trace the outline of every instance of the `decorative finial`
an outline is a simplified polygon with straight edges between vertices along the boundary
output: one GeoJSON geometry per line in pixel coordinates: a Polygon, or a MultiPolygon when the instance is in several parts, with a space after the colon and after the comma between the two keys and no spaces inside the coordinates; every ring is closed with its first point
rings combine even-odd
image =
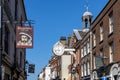
{"type": "Polygon", "coordinates": [[[86,0],[86,11],[88,11],[88,0],[86,0]]]}
{"type": "Polygon", "coordinates": [[[86,12],[88,12],[88,0],[86,0],[86,5],[83,6],[86,8],[86,12]]]}

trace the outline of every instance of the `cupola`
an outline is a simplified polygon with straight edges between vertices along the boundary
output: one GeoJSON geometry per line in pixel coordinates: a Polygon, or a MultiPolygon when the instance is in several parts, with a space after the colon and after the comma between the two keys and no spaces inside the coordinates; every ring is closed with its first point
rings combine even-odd
{"type": "Polygon", "coordinates": [[[93,16],[91,12],[88,11],[88,6],[86,6],[86,10],[83,14],[82,19],[82,27],[83,31],[89,31],[92,19],[92,15],[93,16]]]}

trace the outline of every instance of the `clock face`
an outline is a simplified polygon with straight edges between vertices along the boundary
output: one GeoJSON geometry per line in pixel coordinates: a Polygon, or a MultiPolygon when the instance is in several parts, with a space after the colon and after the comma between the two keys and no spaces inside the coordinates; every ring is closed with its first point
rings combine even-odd
{"type": "Polygon", "coordinates": [[[58,42],[54,45],[53,49],[53,53],[56,55],[61,56],[64,52],[64,45],[62,43],[58,42]]]}

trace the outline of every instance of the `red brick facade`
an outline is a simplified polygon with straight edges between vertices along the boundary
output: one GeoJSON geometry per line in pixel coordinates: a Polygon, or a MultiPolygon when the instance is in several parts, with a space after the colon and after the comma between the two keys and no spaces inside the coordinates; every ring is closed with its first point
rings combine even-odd
{"type": "MultiPolygon", "coordinates": [[[[120,57],[120,53],[119,55],[120,49],[119,50],[120,46],[120,36],[119,38],[120,32],[120,0],[110,0],[108,3],[97,17],[94,21],[91,26],[92,26],[91,32],[92,32],[94,37],[95,34],[96,38],[96,46],[93,46],[94,44],[94,39],[93,37],[92,43],[92,51],[93,57],[92,57],[94,60],[95,55],[96,56],[102,57],[101,56],[103,54],[105,57],[107,57],[105,61],[104,59],[104,66],[107,66],[111,64],[112,63],[116,63],[116,61],[119,66],[120,57]],[[101,36],[100,30],[100,26],[103,25],[103,31],[102,36],[103,34],[103,39],[104,40],[100,41],[100,34],[101,36]],[[111,30],[110,25],[114,26],[113,27],[111,34],[110,32],[111,30]],[[112,15],[112,24],[110,24],[111,19],[110,21],[110,19],[112,15]],[[101,55],[101,50],[102,52],[102,53],[101,55]]],[[[95,61],[93,60],[93,69],[96,69],[97,68],[94,63],[95,61]]],[[[106,72],[104,73],[107,75],[109,75],[106,72]]],[[[112,77],[111,75],[110,77],[112,77]]],[[[110,72],[109,73],[110,75],[110,72]]]]}

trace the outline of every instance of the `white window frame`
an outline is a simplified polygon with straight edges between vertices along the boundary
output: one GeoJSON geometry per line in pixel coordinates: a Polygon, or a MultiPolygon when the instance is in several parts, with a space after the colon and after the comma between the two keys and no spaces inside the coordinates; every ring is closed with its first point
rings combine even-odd
{"type": "Polygon", "coordinates": [[[86,45],[84,45],[84,56],[87,55],[87,50],[86,52],[87,48],[86,50],[86,45]]]}
{"type": "Polygon", "coordinates": [[[87,62],[87,74],[90,75],[90,62],[87,62]]]}
{"type": "Polygon", "coordinates": [[[94,69],[96,69],[95,60],[95,55],[94,58],[94,69]]]}
{"type": "Polygon", "coordinates": [[[109,51],[110,63],[114,62],[113,61],[113,54],[114,46],[113,42],[109,44],[109,51]]]}
{"type": "Polygon", "coordinates": [[[100,41],[104,40],[103,39],[103,34],[104,30],[103,27],[104,29],[103,23],[101,23],[100,28],[100,41]]]}
{"type": "Polygon", "coordinates": [[[83,48],[81,50],[81,57],[82,59],[84,55],[83,48]]]}
{"type": "Polygon", "coordinates": [[[88,38],[87,47],[87,53],[90,53],[90,42],[88,38]]]}
{"type": "Polygon", "coordinates": [[[114,22],[113,18],[113,14],[112,12],[109,16],[109,33],[110,35],[113,31],[113,22],[114,22]]]}
{"type": "Polygon", "coordinates": [[[96,32],[94,30],[93,35],[93,45],[95,48],[96,44],[96,32]]]}
{"type": "Polygon", "coordinates": [[[86,69],[86,64],[84,62],[84,76],[88,75],[87,74],[86,69]]]}
{"type": "Polygon", "coordinates": [[[84,72],[83,68],[84,70],[83,65],[81,65],[81,74],[82,78],[84,75],[83,70],[84,72]]]}

